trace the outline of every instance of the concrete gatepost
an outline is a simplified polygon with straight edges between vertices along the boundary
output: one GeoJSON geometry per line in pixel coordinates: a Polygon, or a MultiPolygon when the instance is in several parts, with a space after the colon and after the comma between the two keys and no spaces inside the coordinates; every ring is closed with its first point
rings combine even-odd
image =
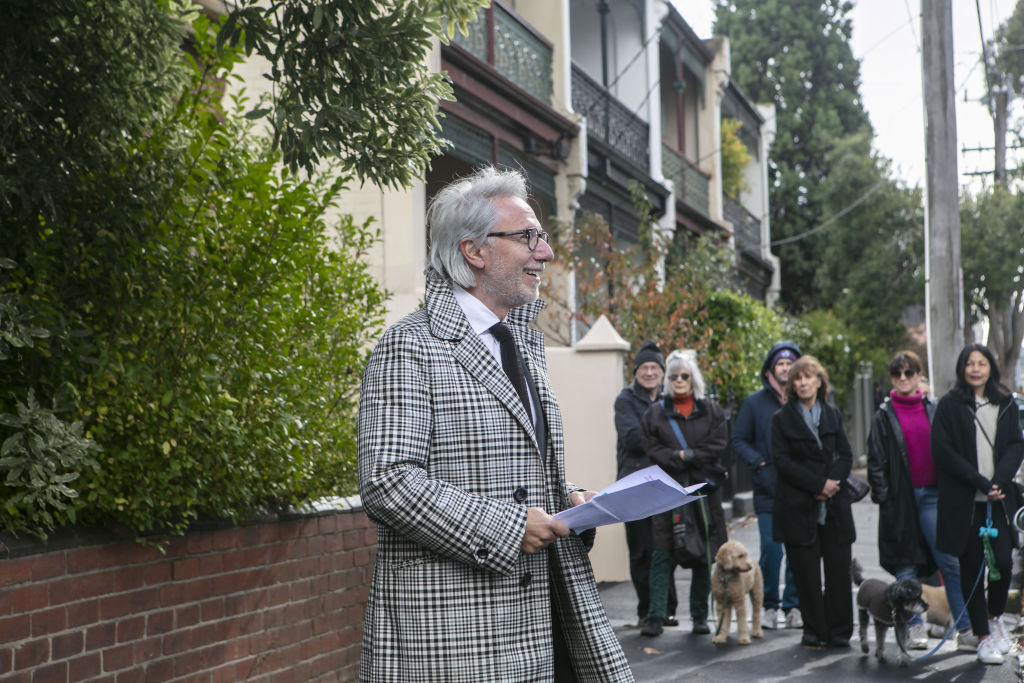
{"type": "MultiPolygon", "coordinates": [[[[574,484],[597,491],[616,481],[616,432],[614,424],[614,400],[624,385],[624,364],[631,346],[617,332],[605,316],[601,316],[584,337],[573,347],[547,347],[546,352],[551,382],[561,410],[565,440],[565,462],[567,479],[574,484]]],[[[628,559],[624,525],[615,524],[598,529],[595,545],[589,556],[598,582],[629,580],[628,559]]]]}

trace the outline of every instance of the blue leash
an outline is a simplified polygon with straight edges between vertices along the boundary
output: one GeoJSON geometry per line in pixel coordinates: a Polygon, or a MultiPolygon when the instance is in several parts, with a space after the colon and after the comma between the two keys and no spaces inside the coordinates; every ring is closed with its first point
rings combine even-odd
{"type": "MultiPolygon", "coordinates": [[[[991,500],[987,504],[985,526],[979,528],[979,536],[982,537],[985,549],[986,561],[982,563],[969,596],[965,601],[964,606],[954,620],[952,625],[939,642],[931,651],[919,657],[911,659],[915,661],[921,661],[934,655],[944,644],[956,629],[956,625],[966,611],[967,607],[977,588],[984,573],[986,566],[990,566],[990,577],[994,573],[994,580],[999,580],[999,572],[995,568],[995,560],[989,539],[998,537],[998,529],[993,528],[991,514],[991,500]]],[[[897,638],[898,644],[905,655],[910,656],[902,642],[897,638]]]]}

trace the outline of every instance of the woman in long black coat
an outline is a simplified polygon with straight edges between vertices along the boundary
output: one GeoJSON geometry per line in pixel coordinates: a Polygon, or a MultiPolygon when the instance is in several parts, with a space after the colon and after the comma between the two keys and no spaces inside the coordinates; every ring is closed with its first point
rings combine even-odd
{"type": "Polygon", "coordinates": [[[838,409],[824,402],[828,389],[828,373],[814,357],[804,355],[791,367],[787,388],[788,402],[773,416],[771,442],[773,459],[778,475],[773,510],[773,537],[784,545],[796,586],[804,624],[803,645],[811,649],[822,649],[827,645],[847,648],[853,631],[853,615],[850,573],[852,543],[857,540],[846,479],[852,465],[852,452],[838,409]],[[822,588],[822,566],[824,570],[824,592],[822,588]]]}
{"type": "Polygon", "coordinates": [[[1009,521],[1020,504],[1013,479],[1024,457],[1024,437],[1021,432],[1017,407],[1009,390],[1001,385],[998,366],[990,350],[981,344],[970,344],[961,351],[956,364],[956,380],[953,389],[940,399],[932,426],[931,441],[933,458],[938,469],[938,497],[937,548],[959,558],[962,588],[972,629],[979,640],[977,652],[979,660],[987,664],[999,664],[1011,648],[1000,618],[1005,606],[1010,580],[1012,547],[1018,535],[1009,529],[1009,521]],[[986,598],[985,581],[980,581],[972,596],[971,591],[985,561],[985,547],[978,531],[990,522],[999,535],[989,537],[999,578],[989,573],[986,598]]]}
{"type": "MultiPolygon", "coordinates": [[[[649,407],[642,420],[642,440],[647,456],[684,486],[707,480],[709,473],[722,471],[720,460],[727,446],[728,436],[726,420],[722,408],[714,401],[704,397],[704,381],[692,352],[674,351],[666,360],[666,378],[663,399],[649,407]],[[671,423],[678,425],[686,444],[681,446],[671,423]]],[[[691,569],[690,612],[693,622],[692,633],[709,634],[710,629],[707,623],[711,563],[721,544],[728,540],[720,489],[708,486],[700,493],[708,493],[705,499],[689,504],[696,506],[701,518],[698,523],[708,528],[706,559],[686,566],[691,569]]],[[[655,636],[661,633],[674,560],[671,555],[673,544],[672,511],[651,517],[653,542],[650,583],[650,612],[641,633],[646,636],[655,636]]]]}

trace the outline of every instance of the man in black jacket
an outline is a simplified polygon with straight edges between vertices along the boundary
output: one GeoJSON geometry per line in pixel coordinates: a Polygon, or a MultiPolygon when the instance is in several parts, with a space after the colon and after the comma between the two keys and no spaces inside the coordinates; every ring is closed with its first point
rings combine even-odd
{"type": "MultiPolygon", "coordinates": [[[[652,464],[641,446],[641,420],[648,407],[660,399],[664,369],[664,360],[658,345],[653,341],[647,341],[640,348],[633,359],[634,381],[620,392],[614,404],[615,422],[617,433],[617,477],[621,478],[652,464]]],[[[650,560],[653,548],[650,518],[625,523],[626,536],[630,560],[630,574],[638,599],[638,626],[642,625],[648,613],[650,560]]],[[[677,603],[674,581],[670,581],[668,611],[665,625],[677,625],[675,614],[677,603]]]]}

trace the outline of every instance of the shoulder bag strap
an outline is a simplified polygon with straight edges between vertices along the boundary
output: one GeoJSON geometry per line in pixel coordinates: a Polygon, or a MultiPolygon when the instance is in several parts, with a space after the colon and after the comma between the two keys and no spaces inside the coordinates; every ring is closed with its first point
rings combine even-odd
{"type": "Polygon", "coordinates": [[[677,422],[668,412],[663,406],[667,420],[672,428],[679,443],[682,449],[685,450],[688,446],[686,441],[677,422]]]}

